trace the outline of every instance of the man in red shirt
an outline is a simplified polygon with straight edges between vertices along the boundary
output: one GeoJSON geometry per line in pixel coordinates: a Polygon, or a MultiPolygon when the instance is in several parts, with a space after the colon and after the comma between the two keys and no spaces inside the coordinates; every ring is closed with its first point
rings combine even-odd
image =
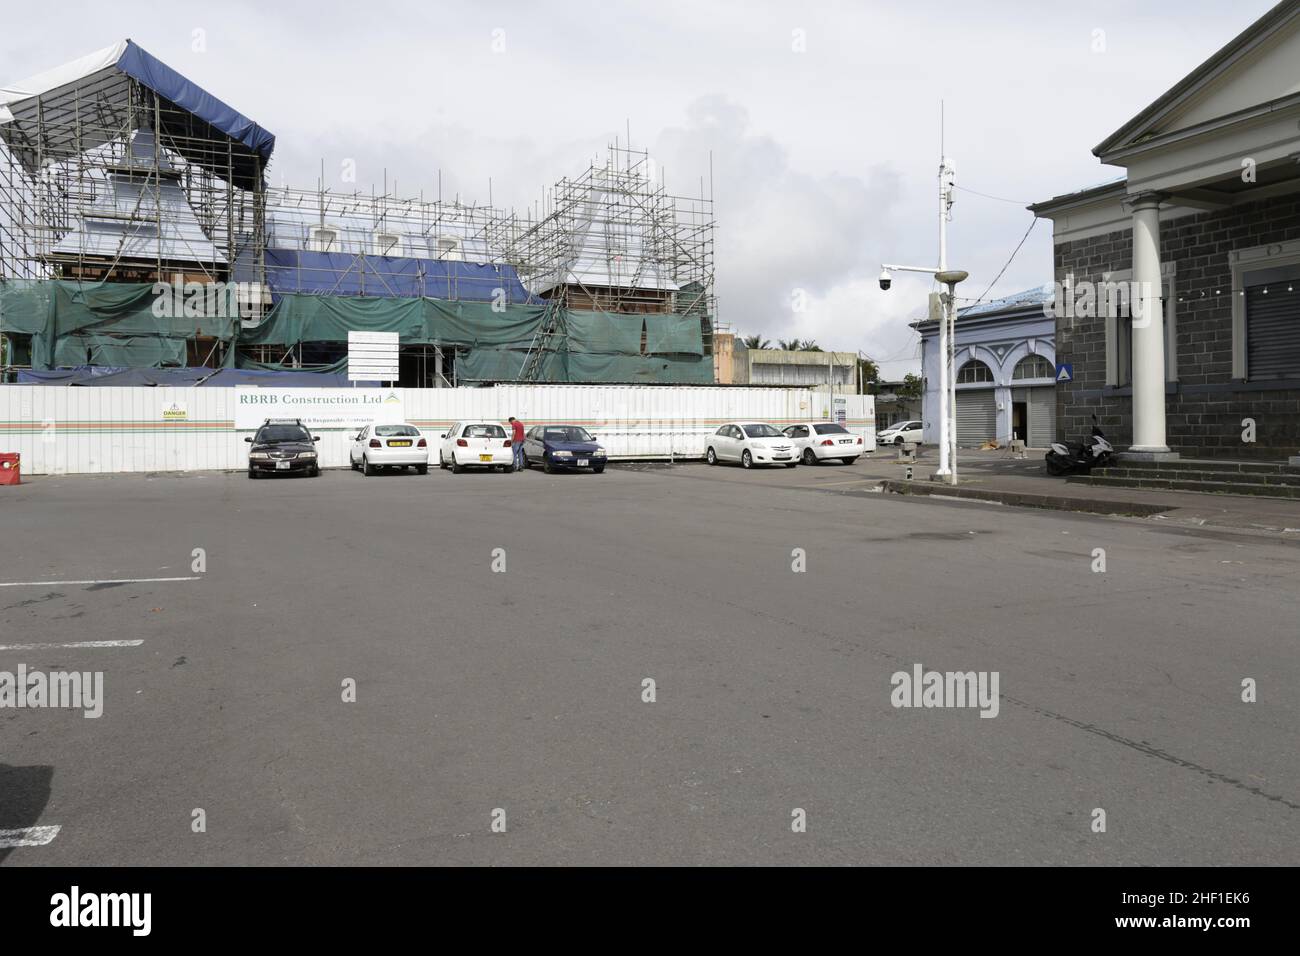
{"type": "Polygon", "coordinates": [[[514,471],[521,471],[524,467],[524,451],[523,446],[525,438],[525,431],[522,423],[513,416],[508,418],[512,431],[512,446],[514,462],[514,471]]]}

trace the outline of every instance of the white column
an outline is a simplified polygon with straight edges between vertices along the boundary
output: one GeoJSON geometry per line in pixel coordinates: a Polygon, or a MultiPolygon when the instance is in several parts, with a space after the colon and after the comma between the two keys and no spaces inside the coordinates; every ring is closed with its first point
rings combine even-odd
{"type": "Polygon", "coordinates": [[[1167,456],[1170,451],[1166,443],[1164,328],[1160,251],[1159,194],[1145,193],[1129,199],[1133,226],[1133,291],[1131,304],[1132,324],[1132,399],[1133,439],[1129,452],[1167,456]]]}

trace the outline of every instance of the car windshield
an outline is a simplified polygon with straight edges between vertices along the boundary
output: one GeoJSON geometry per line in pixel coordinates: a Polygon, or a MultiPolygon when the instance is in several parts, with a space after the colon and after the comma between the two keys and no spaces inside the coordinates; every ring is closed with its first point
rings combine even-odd
{"type": "Polygon", "coordinates": [[[506,433],[500,425],[494,424],[479,424],[467,426],[464,433],[465,437],[484,438],[502,438],[506,437],[506,433]]]}
{"type": "Polygon", "coordinates": [[[381,437],[408,436],[413,437],[419,434],[418,430],[412,426],[408,425],[382,425],[374,427],[374,435],[381,437]]]}
{"type": "Polygon", "coordinates": [[[584,428],[576,426],[547,426],[544,431],[543,440],[557,442],[570,442],[577,443],[594,441],[592,437],[584,428]]]}
{"type": "Polygon", "coordinates": [[[813,427],[817,434],[848,434],[847,430],[839,424],[828,423],[826,424],[815,424],[813,427]]]}
{"type": "Polygon", "coordinates": [[[751,438],[771,438],[784,437],[780,431],[770,425],[764,424],[748,424],[743,426],[744,431],[747,436],[751,438]]]}
{"type": "Polygon", "coordinates": [[[303,427],[294,425],[275,425],[271,426],[264,426],[257,434],[255,442],[261,444],[292,442],[311,442],[311,436],[303,427]]]}

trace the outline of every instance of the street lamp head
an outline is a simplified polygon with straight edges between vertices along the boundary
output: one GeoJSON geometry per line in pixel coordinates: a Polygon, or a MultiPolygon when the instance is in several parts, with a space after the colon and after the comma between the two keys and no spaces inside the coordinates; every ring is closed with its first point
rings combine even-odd
{"type": "Polygon", "coordinates": [[[954,285],[968,278],[970,273],[960,270],[949,270],[937,273],[937,278],[941,283],[954,285]]]}
{"type": "Polygon", "coordinates": [[[884,269],[879,276],[879,284],[881,289],[887,291],[890,289],[892,282],[892,277],[888,269],[884,269]]]}

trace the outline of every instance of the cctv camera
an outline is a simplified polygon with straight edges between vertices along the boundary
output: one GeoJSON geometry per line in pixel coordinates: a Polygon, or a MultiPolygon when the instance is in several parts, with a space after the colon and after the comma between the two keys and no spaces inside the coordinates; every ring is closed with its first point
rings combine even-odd
{"type": "Polygon", "coordinates": [[[882,271],[879,277],[879,284],[881,289],[886,291],[890,289],[892,282],[892,277],[887,269],[882,271]]]}

